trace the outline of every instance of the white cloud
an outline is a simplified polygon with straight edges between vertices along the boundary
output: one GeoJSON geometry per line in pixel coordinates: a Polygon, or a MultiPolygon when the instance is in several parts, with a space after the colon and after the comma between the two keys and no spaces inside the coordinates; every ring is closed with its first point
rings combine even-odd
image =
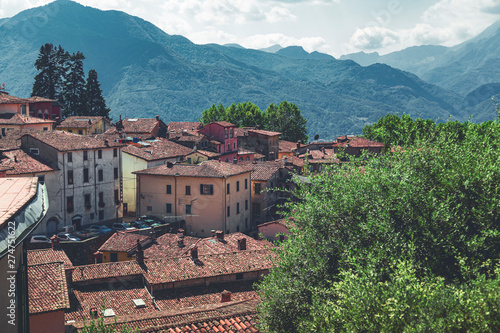
{"type": "Polygon", "coordinates": [[[306,51],[311,52],[315,50],[328,53],[330,51],[330,48],[323,37],[310,37],[298,38],[287,36],[283,34],[279,33],[273,33],[271,34],[263,34],[255,35],[245,38],[243,42],[242,41],[242,46],[249,48],[255,49],[259,49],[264,48],[278,44],[284,47],[291,46],[302,46],[306,51]]]}
{"type": "Polygon", "coordinates": [[[388,47],[393,45],[399,43],[400,40],[399,33],[390,29],[383,27],[373,26],[361,29],[357,29],[350,39],[350,44],[355,47],[359,49],[367,50],[371,50],[388,47]]]}

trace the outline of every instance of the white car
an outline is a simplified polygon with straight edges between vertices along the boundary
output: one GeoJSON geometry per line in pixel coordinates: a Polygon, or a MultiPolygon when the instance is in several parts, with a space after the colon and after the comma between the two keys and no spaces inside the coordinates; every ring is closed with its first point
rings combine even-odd
{"type": "Polygon", "coordinates": [[[32,237],[31,235],[30,243],[51,243],[51,239],[44,235],[33,235],[32,237]]]}
{"type": "Polygon", "coordinates": [[[61,232],[56,235],[60,238],[61,241],[80,241],[80,238],[76,237],[73,236],[68,233],[62,232],[61,232]]]}

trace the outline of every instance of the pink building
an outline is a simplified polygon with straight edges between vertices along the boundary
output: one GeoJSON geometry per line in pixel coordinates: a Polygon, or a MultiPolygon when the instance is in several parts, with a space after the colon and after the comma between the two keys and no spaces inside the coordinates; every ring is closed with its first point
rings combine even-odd
{"type": "Polygon", "coordinates": [[[51,99],[35,96],[34,96],[27,99],[29,103],[29,116],[36,117],[46,119],[50,119],[54,120],[57,118],[61,118],[61,107],[57,100],[51,99]]]}
{"type": "Polygon", "coordinates": [[[213,122],[205,125],[203,128],[199,129],[199,133],[206,135],[210,140],[214,140],[220,142],[217,145],[217,150],[221,155],[219,159],[220,161],[231,162],[235,159],[237,160],[238,156],[238,145],[237,138],[235,134],[235,125],[225,121],[220,121],[216,122],[213,122]]]}

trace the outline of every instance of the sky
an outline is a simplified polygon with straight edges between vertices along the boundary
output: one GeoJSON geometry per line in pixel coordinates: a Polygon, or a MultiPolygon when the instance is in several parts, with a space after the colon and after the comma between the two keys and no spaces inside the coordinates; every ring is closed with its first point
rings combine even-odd
{"type": "MultiPolygon", "coordinates": [[[[318,51],[336,56],[362,51],[384,54],[416,45],[430,44],[452,46],[471,38],[478,34],[500,18],[500,0],[271,0],[75,0],[79,3],[104,10],[115,9],[145,19],[169,34],[183,35],[196,44],[216,43],[221,44],[235,43],[247,48],[261,49],[278,44],[282,46],[301,45],[307,52],[318,51]]],[[[11,17],[23,10],[47,4],[51,0],[0,0],[0,18],[11,17]]]]}

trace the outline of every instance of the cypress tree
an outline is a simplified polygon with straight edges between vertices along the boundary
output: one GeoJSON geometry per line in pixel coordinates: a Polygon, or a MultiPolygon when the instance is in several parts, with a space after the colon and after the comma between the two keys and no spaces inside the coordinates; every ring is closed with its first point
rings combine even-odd
{"type": "Polygon", "coordinates": [[[85,58],[82,52],[79,51],[69,56],[69,60],[66,67],[65,72],[64,103],[64,117],[84,115],[86,114],[85,92],[85,79],[83,67],[83,61],[85,58]]]}
{"type": "Polygon", "coordinates": [[[100,116],[109,117],[110,109],[106,107],[105,99],[103,98],[102,93],[98,79],[97,72],[92,68],[88,73],[87,81],[85,89],[86,95],[86,103],[87,115],[92,116],[100,116]]]}
{"type": "Polygon", "coordinates": [[[35,62],[35,67],[39,72],[35,77],[35,81],[32,90],[32,96],[38,96],[53,99],[61,100],[62,97],[63,83],[64,65],[68,57],[68,53],[60,45],[56,48],[51,43],[42,44],[37,60],[35,62]]]}

